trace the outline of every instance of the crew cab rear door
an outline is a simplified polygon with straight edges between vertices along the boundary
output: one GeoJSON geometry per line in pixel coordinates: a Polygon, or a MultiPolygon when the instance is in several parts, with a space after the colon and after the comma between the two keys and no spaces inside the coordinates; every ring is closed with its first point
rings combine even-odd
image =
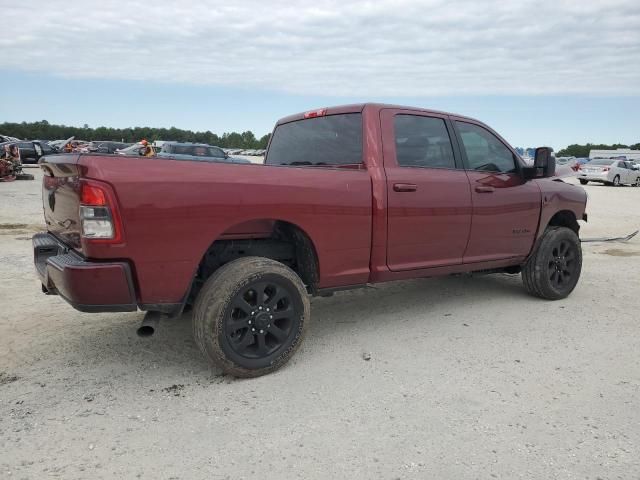
{"type": "Polygon", "coordinates": [[[471,228],[471,196],[469,182],[452,139],[451,127],[445,115],[403,109],[382,109],[381,114],[384,164],[388,199],[387,264],[390,270],[397,271],[461,264],[471,228]]]}
{"type": "Polygon", "coordinates": [[[473,203],[473,213],[471,231],[467,248],[464,254],[464,264],[526,256],[530,252],[537,229],[541,207],[541,193],[536,181],[525,181],[521,173],[521,167],[515,153],[493,132],[480,123],[467,119],[452,119],[471,186],[471,192],[473,203]]]}

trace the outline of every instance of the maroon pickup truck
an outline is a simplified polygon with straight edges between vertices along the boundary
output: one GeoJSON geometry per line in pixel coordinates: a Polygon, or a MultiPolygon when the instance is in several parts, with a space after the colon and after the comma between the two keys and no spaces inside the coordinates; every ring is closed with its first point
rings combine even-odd
{"type": "Polygon", "coordinates": [[[547,299],[565,298],[574,288],[579,278],[582,260],[578,220],[585,220],[586,195],[583,189],[555,178],[555,162],[548,148],[537,149],[534,166],[527,166],[505,140],[481,122],[462,116],[415,108],[375,104],[360,104],[318,110],[286,117],[277,123],[263,164],[232,164],[174,159],[72,154],[48,156],[42,160],[44,213],[48,231],[33,238],[35,264],[46,293],[60,295],[75,308],[84,312],[149,311],[141,331],[150,332],[158,315],[179,316],[186,306],[193,307],[194,336],[205,357],[229,374],[248,377],[262,375],[283,366],[300,344],[310,319],[309,295],[327,295],[334,291],[386,281],[469,272],[521,272],[525,288],[532,294],[547,299]]]}

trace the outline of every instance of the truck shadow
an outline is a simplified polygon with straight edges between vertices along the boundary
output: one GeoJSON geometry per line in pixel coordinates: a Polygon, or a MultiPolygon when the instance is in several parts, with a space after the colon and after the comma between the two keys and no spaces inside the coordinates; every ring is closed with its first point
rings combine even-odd
{"type": "Polygon", "coordinates": [[[393,329],[394,321],[403,321],[409,327],[423,327],[443,321],[443,316],[468,316],[470,312],[492,305],[497,314],[502,310],[501,301],[517,301],[531,299],[525,292],[519,275],[506,275],[467,275],[414,280],[371,286],[364,289],[340,293],[330,298],[316,298],[312,300],[312,320],[310,336],[330,336],[332,331],[351,328],[354,324],[393,329]]]}
{"type": "MultiPolygon", "coordinates": [[[[423,327],[444,321],[443,316],[471,315],[470,311],[479,308],[494,308],[497,313],[503,309],[502,301],[525,301],[529,298],[523,290],[519,276],[492,275],[488,276],[462,276],[395,282],[339,293],[327,298],[317,297],[312,299],[312,319],[305,342],[332,342],[331,337],[344,338],[343,333],[356,325],[374,329],[394,329],[394,321],[402,321],[406,327],[423,327]]],[[[84,322],[92,328],[78,328],[67,334],[66,363],[73,365],[108,367],[114,376],[136,374],[155,377],[165,383],[175,377],[183,382],[188,378],[211,379],[222,374],[209,366],[193,341],[191,329],[191,313],[187,312],[177,319],[162,321],[152,338],[138,338],[135,331],[143,317],[142,313],[122,315],[116,318],[106,315],[101,322],[84,322]]]]}

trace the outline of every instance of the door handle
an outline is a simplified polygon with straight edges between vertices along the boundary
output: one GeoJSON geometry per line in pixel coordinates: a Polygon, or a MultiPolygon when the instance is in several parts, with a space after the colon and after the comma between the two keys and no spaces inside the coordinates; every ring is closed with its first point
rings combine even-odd
{"type": "Polygon", "coordinates": [[[393,190],[396,192],[415,192],[417,189],[417,185],[413,184],[403,183],[395,183],[393,186],[393,190]]]}
{"type": "Polygon", "coordinates": [[[495,191],[494,187],[490,186],[476,186],[475,189],[476,192],[481,193],[491,193],[495,191]]]}

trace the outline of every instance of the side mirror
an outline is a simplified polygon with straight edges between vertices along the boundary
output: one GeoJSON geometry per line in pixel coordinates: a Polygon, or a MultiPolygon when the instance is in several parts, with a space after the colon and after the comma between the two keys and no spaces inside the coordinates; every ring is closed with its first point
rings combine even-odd
{"type": "Polygon", "coordinates": [[[542,178],[551,177],[555,175],[556,167],[555,157],[552,155],[553,149],[549,147],[539,147],[535,149],[534,164],[532,167],[525,167],[524,170],[525,179],[542,178]]]}

